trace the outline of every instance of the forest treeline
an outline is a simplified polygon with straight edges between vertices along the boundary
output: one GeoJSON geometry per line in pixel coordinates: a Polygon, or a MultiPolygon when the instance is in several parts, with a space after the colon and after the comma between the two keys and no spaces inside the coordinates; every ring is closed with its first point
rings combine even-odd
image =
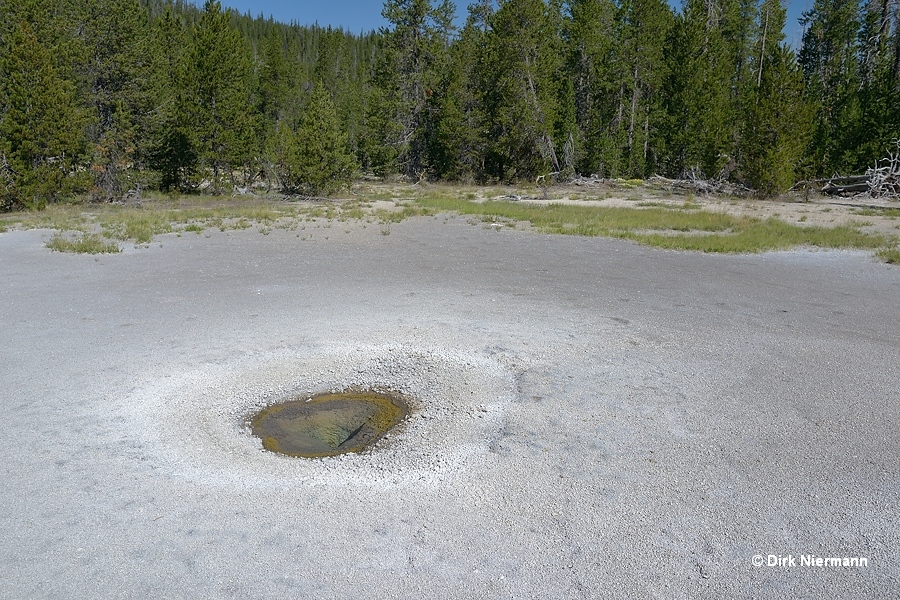
{"type": "Polygon", "coordinates": [[[455,6],[448,0],[387,0],[382,11],[390,26],[368,34],[278,22],[225,10],[214,0],[199,7],[177,0],[0,0],[0,208],[36,207],[77,193],[110,200],[135,189],[222,192],[261,183],[291,193],[320,194],[345,184],[361,173],[471,182],[528,181],[542,175],[564,178],[577,174],[637,178],[653,175],[729,179],[766,194],[783,191],[798,179],[860,172],[886,156],[900,134],[900,0],[817,0],[803,19],[805,34],[796,53],[784,40],[785,10],[781,0],[687,0],[678,12],[661,0],[480,0],[469,6],[464,27],[454,27],[455,6]]]}

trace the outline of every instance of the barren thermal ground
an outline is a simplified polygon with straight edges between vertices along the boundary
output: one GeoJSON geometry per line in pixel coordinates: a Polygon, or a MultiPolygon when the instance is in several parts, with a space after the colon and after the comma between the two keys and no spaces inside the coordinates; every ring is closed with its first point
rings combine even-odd
{"type": "Polygon", "coordinates": [[[409,219],[386,228],[343,223],[304,232],[274,229],[159,235],[149,246],[101,256],[54,253],[44,247],[48,230],[0,233],[0,470],[0,598],[879,598],[900,597],[900,372],[900,271],[862,251],[796,251],[743,255],[712,255],[646,248],[624,240],[559,236],[486,226],[443,215],[409,219]],[[365,452],[324,458],[297,458],[266,451],[247,423],[252,414],[271,403],[343,389],[388,389],[410,399],[408,417],[365,452]]]}

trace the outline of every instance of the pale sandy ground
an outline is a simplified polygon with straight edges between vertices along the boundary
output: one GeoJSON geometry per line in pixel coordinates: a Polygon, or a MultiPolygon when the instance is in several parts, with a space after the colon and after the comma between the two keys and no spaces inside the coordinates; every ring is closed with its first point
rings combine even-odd
{"type": "Polygon", "coordinates": [[[794,251],[747,256],[720,256],[656,250],[617,240],[565,237],[471,226],[463,218],[417,218],[385,228],[360,222],[263,235],[255,230],[162,236],[150,246],[101,257],[54,254],[42,247],[49,231],[0,233],[0,477],[0,598],[897,598],[900,594],[900,430],[897,426],[900,349],[900,271],[861,252],[794,251]],[[297,460],[265,453],[243,424],[249,410],[284,397],[352,384],[392,386],[418,398],[418,409],[406,426],[368,454],[341,459],[297,460]],[[867,567],[801,567],[800,555],[866,557],[867,567]],[[796,566],[754,567],[755,556],[793,557],[796,566]]]}

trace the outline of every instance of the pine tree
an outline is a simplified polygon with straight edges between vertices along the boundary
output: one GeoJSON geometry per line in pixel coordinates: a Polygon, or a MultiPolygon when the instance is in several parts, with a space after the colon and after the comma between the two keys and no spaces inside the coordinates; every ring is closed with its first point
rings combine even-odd
{"type": "Polygon", "coordinates": [[[736,113],[744,106],[740,97],[744,94],[751,79],[751,63],[753,55],[753,48],[758,10],[758,0],[721,0],[720,8],[721,16],[719,23],[721,33],[727,47],[728,62],[732,69],[730,80],[731,98],[735,101],[736,113]]]}
{"type": "Polygon", "coordinates": [[[885,0],[870,0],[866,8],[860,34],[862,87],[859,91],[861,112],[856,130],[853,135],[856,141],[859,156],[858,167],[869,166],[886,157],[895,140],[900,138],[900,70],[900,2],[885,0]]]}
{"type": "Polygon", "coordinates": [[[609,167],[612,175],[627,175],[633,177],[643,177],[653,172],[662,158],[659,149],[651,145],[651,139],[656,136],[656,128],[665,118],[661,90],[667,75],[667,67],[665,59],[665,42],[673,23],[673,16],[670,8],[661,0],[624,0],[619,7],[617,22],[617,46],[614,60],[619,87],[617,101],[617,111],[611,131],[620,150],[618,163],[609,167]]]}
{"type": "MultiPolygon", "coordinates": [[[[742,158],[739,170],[743,178],[750,186],[764,195],[770,195],[784,192],[796,182],[796,176],[812,133],[813,110],[807,100],[802,72],[791,50],[776,42],[770,49],[764,51],[758,72],[758,86],[755,91],[755,100],[749,109],[742,138],[742,158]]],[[[781,8],[779,0],[767,0],[767,4],[781,8]]]]}
{"type": "Polygon", "coordinates": [[[216,194],[221,193],[226,185],[236,185],[235,173],[240,171],[242,184],[246,185],[255,174],[259,155],[259,141],[256,114],[251,108],[256,105],[252,92],[253,88],[251,64],[248,48],[239,32],[231,26],[231,10],[222,12],[219,0],[207,0],[200,20],[192,32],[192,42],[188,51],[186,88],[184,100],[194,120],[188,124],[192,147],[198,158],[199,165],[211,175],[211,191],[216,194]]]}
{"type": "Polygon", "coordinates": [[[354,56],[354,48],[353,39],[342,31],[329,28],[323,32],[319,42],[318,53],[314,68],[314,83],[325,87],[334,101],[341,129],[347,133],[350,147],[355,154],[359,153],[361,140],[365,135],[364,127],[365,121],[365,94],[364,90],[368,73],[367,56],[354,56]]]}
{"type": "Polygon", "coordinates": [[[373,93],[369,100],[368,120],[379,147],[370,147],[367,152],[378,171],[396,170],[411,177],[420,177],[429,170],[428,150],[435,125],[435,111],[430,109],[429,102],[446,62],[453,29],[452,21],[455,10],[453,4],[446,0],[434,5],[431,0],[386,0],[382,14],[393,27],[382,31],[383,41],[380,59],[374,77],[373,93]]]}
{"type": "Polygon", "coordinates": [[[503,2],[491,20],[492,30],[488,33],[486,67],[491,74],[490,88],[485,91],[485,112],[490,126],[488,137],[491,142],[486,158],[486,170],[491,176],[504,180],[532,178],[561,170],[559,151],[564,143],[557,138],[560,94],[559,84],[563,63],[563,54],[559,28],[558,7],[548,6],[541,0],[508,0],[503,2]]]}
{"type": "Polygon", "coordinates": [[[149,113],[154,101],[148,86],[150,64],[146,32],[148,31],[147,14],[137,0],[90,0],[77,4],[78,32],[75,37],[80,55],[77,71],[83,87],[83,94],[92,110],[88,134],[93,149],[91,170],[94,177],[92,195],[97,199],[106,200],[120,196],[136,183],[130,177],[136,170],[132,167],[143,158],[144,142],[147,138],[147,124],[143,117],[149,113]]]}
{"type": "Polygon", "coordinates": [[[568,7],[569,19],[566,35],[568,46],[568,63],[566,69],[572,82],[575,116],[577,126],[576,169],[581,173],[609,175],[612,170],[609,166],[619,163],[619,150],[610,129],[616,115],[616,101],[618,88],[612,59],[616,48],[615,29],[616,8],[611,0],[571,0],[568,7]]]}
{"type": "Polygon", "coordinates": [[[188,87],[185,58],[186,35],[180,18],[167,9],[153,25],[151,47],[153,63],[151,85],[154,91],[155,105],[147,124],[147,148],[146,153],[148,166],[160,174],[160,188],[165,191],[172,190],[188,191],[197,166],[197,158],[191,137],[191,113],[186,97],[188,87]]]}
{"type": "Polygon", "coordinates": [[[566,32],[570,21],[564,14],[566,4],[565,0],[550,0],[549,7],[550,26],[556,42],[555,46],[559,54],[555,66],[555,75],[558,80],[556,88],[556,108],[553,124],[553,137],[557,150],[557,169],[547,182],[554,180],[570,180],[576,173],[575,164],[580,148],[580,139],[578,132],[575,92],[574,84],[566,68],[567,38],[566,32]]]}
{"type": "Polygon", "coordinates": [[[659,145],[666,158],[662,161],[667,174],[678,177],[698,175],[705,179],[715,177],[730,158],[734,136],[731,126],[735,119],[729,85],[735,69],[731,64],[728,46],[722,35],[716,7],[701,0],[688,0],[670,32],[666,52],[668,72],[664,88],[666,122],[661,132],[659,145]]]}
{"type": "Polygon", "coordinates": [[[810,160],[816,174],[829,175],[842,171],[858,169],[866,164],[858,154],[852,132],[857,129],[861,110],[858,92],[860,88],[858,34],[860,27],[858,0],[816,0],[812,10],[804,14],[803,22],[807,27],[798,57],[808,83],[810,97],[818,102],[816,126],[810,149],[810,160]]]}
{"type": "Polygon", "coordinates": [[[270,127],[284,117],[293,82],[291,76],[291,68],[285,55],[283,42],[279,30],[272,28],[262,41],[259,53],[259,59],[257,83],[258,87],[259,111],[261,116],[270,127]]]}
{"type": "Polygon", "coordinates": [[[347,136],[340,128],[337,114],[330,96],[322,85],[313,92],[295,130],[284,121],[280,122],[275,138],[273,162],[281,185],[285,192],[309,195],[327,194],[350,183],[356,168],[354,159],[347,146],[347,136]]]}
{"type": "Polygon", "coordinates": [[[0,210],[24,207],[40,208],[78,188],[79,182],[74,170],[84,150],[84,114],[79,105],[75,84],[62,76],[55,65],[49,44],[41,43],[27,22],[21,21],[9,30],[0,59],[0,184],[0,210]]]}
{"type": "Polygon", "coordinates": [[[437,175],[450,179],[469,181],[484,178],[484,158],[487,142],[484,133],[486,126],[486,117],[483,110],[483,91],[492,77],[484,70],[488,22],[493,12],[490,1],[483,0],[469,6],[469,15],[460,35],[451,48],[449,64],[433,95],[433,103],[438,114],[437,123],[430,150],[431,160],[437,175]]]}

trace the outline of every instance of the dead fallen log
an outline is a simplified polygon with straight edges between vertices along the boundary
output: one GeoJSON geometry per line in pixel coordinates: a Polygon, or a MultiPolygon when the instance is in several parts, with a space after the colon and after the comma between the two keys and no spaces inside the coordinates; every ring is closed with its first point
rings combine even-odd
{"type": "Polygon", "coordinates": [[[870,175],[865,174],[863,175],[841,176],[836,176],[826,180],[830,183],[835,182],[842,182],[846,184],[865,182],[870,179],[870,175]]]}
{"type": "Polygon", "coordinates": [[[837,184],[831,182],[821,189],[822,193],[829,195],[841,195],[851,193],[861,193],[869,191],[869,181],[868,177],[863,177],[863,181],[856,183],[850,182],[843,184],[837,184]]]}
{"type": "Polygon", "coordinates": [[[870,181],[870,175],[864,175],[835,176],[828,178],[805,180],[800,181],[794,184],[788,191],[792,191],[817,189],[822,193],[829,195],[838,195],[862,193],[869,191],[870,181]]]}
{"type": "Polygon", "coordinates": [[[797,181],[788,191],[809,190],[814,188],[822,191],[825,187],[837,185],[846,185],[863,182],[868,179],[868,175],[855,175],[846,177],[836,176],[826,178],[822,178],[797,181]]]}

